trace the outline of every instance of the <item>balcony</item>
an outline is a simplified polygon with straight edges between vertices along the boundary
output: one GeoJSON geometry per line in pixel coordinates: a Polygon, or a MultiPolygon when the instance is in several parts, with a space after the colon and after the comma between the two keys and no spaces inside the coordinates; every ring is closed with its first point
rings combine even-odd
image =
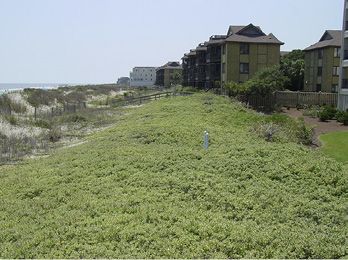
{"type": "Polygon", "coordinates": [[[341,88],[344,89],[348,89],[348,79],[344,79],[342,80],[342,84],[341,88]]]}

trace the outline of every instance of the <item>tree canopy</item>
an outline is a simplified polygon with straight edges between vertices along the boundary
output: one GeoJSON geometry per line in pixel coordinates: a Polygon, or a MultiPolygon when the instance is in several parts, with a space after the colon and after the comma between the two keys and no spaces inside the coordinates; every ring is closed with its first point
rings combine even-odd
{"type": "Polygon", "coordinates": [[[283,86],[287,89],[295,91],[299,90],[303,90],[304,84],[304,79],[305,59],[304,61],[305,56],[304,52],[301,50],[294,50],[289,53],[285,55],[281,58],[280,67],[280,68],[284,75],[290,79],[290,80],[287,85],[283,86]]]}

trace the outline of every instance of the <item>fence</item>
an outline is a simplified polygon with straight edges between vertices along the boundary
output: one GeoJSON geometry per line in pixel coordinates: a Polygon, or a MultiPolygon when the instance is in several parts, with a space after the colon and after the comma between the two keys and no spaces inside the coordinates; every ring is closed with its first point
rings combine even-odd
{"type": "Polygon", "coordinates": [[[242,96],[238,97],[239,101],[245,102],[249,102],[250,105],[254,107],[273,107],[276,105],[295,107],[298,105],[329,105],[337,108],[338,97],[337,93],[310,92],[297,92],[281,91],[277,91],[273,94],[271,94],[264,97],[260,96],[242,96]]]}
{"type": "Polygon", "coordinates": [[[42,109],[35,107],[34,116],[35,120],[38,118],[51,118],[55,116],[61,116],[66,113],[76,113],[77,110],[86,108],[86,103],[84,102],[80,102],[82,103],[74,104],[65,103],[63,107],[53,107],[49,109],[42,109]]]}
{"type": "Polygon", "coordinates": [[[175,96],[186,96],[194,94],[196,92],[177,91],[179,92],[174,91],[172,92],[166,92],[154,94],[146,96],[132,97],[127,97],[127,96],[123,99],[118,100],[116,99],[111,101],[111,104],[124,105],[132,104],[137,103],[143,103],[152,101],[163,98],[167,98],[175,96]]]}

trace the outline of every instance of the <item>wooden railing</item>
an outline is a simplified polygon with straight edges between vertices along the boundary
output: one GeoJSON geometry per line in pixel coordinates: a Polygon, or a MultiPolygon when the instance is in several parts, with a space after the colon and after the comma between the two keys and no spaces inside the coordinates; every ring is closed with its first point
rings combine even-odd
{"type": "Polygon", "coordinates": [[[179,91],[171,91],[173,92],[168,92],[158,93],[150,95],[145,96],[133,97],[129,97],[125,96],[124,99],[116,99],[111,101],[111,104],[124,105],[132,104],[137,103],[144,103],[154,101],[162,98],[166,98],[178,96],[186,96],[190,95],[195,94],[195,92],[179,91]]]}
{"type": "Polygon", "coordinates": [[[257,107],[265,106],[272,107],[276,105],[295,107],[298,105],[327,105],[335,107],[337,106],[338,94],[336,93],[312,92],[299,92],[281,91],[277,91],[274,93],[263,97],[261,96],[256,96],[252,95],[248,96],[238,96],[239,101],[248,103],[252,106],[257,107]]]}

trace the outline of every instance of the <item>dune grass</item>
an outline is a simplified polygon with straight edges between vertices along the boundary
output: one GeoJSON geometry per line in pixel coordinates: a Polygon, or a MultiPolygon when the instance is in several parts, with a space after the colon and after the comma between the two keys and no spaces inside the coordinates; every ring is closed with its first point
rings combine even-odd
{"type": "Polygon", "coordinates": [[[340,162],[347,163],[348,161],[348,131],[344,131],[346,132],[335,132],[322,135],[319,138],[323,145],[321,148],[321,152],[322,151],[329,156],[334,158],[338,161],[340,162]]]}
{"type": "Polygon", "coordinates": [[[194,96],[160,100],[139,108],[128,110],[129,115],[118,119],[117,125],[88,137],[83,144],[51,153],[50,157],[30,160],[16,166],[1,166],[0,174],[0,258],[341,258],[347,258],[348,221],[347,217],[348,175],[346,166],[304,146],[292,143],[268,143],[249,130],[251,125],[256,123],[260,116],[227,99],[206,94],[198,94],[194,96]],[[203,149],[203,134],[206,130],[210,136],[210,149],[203,149]]]}

